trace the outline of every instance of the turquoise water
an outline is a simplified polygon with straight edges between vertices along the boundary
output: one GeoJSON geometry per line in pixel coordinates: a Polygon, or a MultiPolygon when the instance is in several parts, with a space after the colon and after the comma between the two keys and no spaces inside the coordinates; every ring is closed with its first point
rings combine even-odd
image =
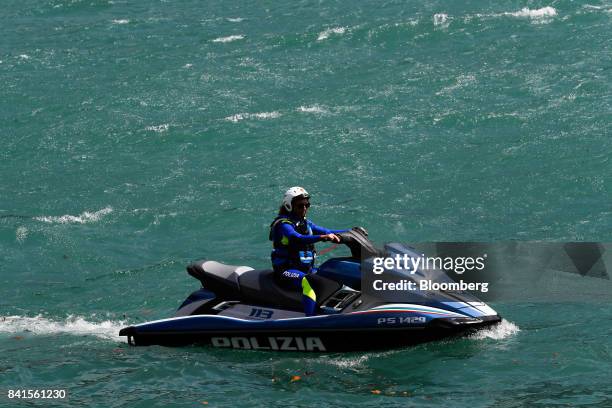
{"type": "Polygon", "coordinates": [[[182,300],[198,284],[183,271],[190,259],[211,258],[230,263],[265,266],[270,262],[267,230],[287,186],[302,185],[312,193],[311,218],[326,227],[365,226],[375,241],[496,241],[500,240],[609,241],[612,222],[610,163],[612,120],[612,4],[606,1],[398,2],[211,2],[32,0],[4,2],[1,13],[0,69],[2,133],[0,199],[0,388],[65,388],[70,396],[64,406],[178,406],[277,405],[491,406],[610,405],[610,306],[606,304],[493,304],[507,320],[502,326],[478,337],[377,354],[310,356],[201,349],[129,348],[116,335],[122,325],[170,316],[182,300]]]}

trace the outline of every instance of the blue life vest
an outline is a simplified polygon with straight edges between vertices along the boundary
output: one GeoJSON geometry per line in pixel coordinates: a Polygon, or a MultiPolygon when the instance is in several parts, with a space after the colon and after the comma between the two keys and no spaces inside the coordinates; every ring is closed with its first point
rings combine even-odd
{"type": "Polygon", "coordinates": [[[269,238],[273,243],[273,249],[271,255],[272,264],[275,272],[281,273],[289,269],[296,269],[308,273],[313,269],[316,253],[314,244],[302,244],[298,242],[290,242],[289,237],[277,233],[276,226],[280,223],[290,224],[297,232],[303,235],[313,235],[312,230],[306,219],[295,222],[286,216],[278,216],[270,226],[270,233],[269,238]]]}

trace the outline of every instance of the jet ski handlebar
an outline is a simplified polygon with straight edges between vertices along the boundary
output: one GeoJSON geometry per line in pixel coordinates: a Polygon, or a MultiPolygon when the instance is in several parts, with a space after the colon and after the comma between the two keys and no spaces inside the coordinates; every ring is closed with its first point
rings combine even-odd
{"type": "Polygon", "coordinates": [[[366,229],[362,227],[354,227],[347,231],[335,234],[341,239],[341,243],[349,247],[352,257],[358,259],[374,256],[381,253],[381,250],[377,249],[368,238],[368,233],[366,229]]]}

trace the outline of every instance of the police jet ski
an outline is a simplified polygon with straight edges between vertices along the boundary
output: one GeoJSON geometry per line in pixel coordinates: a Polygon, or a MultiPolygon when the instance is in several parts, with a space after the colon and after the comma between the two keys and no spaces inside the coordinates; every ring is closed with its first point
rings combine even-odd
{"type": "MultiPolygon", "coordinates": [[[[408,255],[414,257],[421,256],[414,249],[400,244],[388,244],[380,250],[370,242],[364,229],[357,227],[338,235],[351,252],[351,256],[327,259],[308,279],[317,295],[317,316],[304,317],[300,291],[287,289],[278,284],[271,269],[256,270],[247,266],[232,266],[209,260],[196,261],[187,267],[188,273],[201,282],[202,287],[191,294],[179,307],[174,317],[135,325],[121,329],[119,336],[126,336],[129,344],[177,346],[193,344],[211,345],[215,347],[238,349],[313,352],[374,350],[396,348],[460,334],[497,323],[502,319],[493,309],[466,292],[428,292],[416,290],[401,298],[390,301],[369,290],[362,291],[361,268],[376,256],[408,255]]],[[[410,275],[404,270],[392,270],[384,273],[397,274],[397,278],[406,280],[423,278],[423,270],[410,275]]],[[[437,271],[440,275],[439,279],[452,282],[442,271],[437,271]]]]}

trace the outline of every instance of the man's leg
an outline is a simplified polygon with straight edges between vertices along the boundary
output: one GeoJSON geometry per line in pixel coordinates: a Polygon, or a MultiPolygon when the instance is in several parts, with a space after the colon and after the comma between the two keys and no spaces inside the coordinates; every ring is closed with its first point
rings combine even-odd
{"type": "Polygon", "coordinates": [[[281,281],[289,284],[294,288],[302,291],[302,302],[304,309],[305,316],[311,316],[315,315],[316,305],[316,295],[309,282],[305,273],[301,271],[293,269],[285,271],[281,274],[281,281]]]}

